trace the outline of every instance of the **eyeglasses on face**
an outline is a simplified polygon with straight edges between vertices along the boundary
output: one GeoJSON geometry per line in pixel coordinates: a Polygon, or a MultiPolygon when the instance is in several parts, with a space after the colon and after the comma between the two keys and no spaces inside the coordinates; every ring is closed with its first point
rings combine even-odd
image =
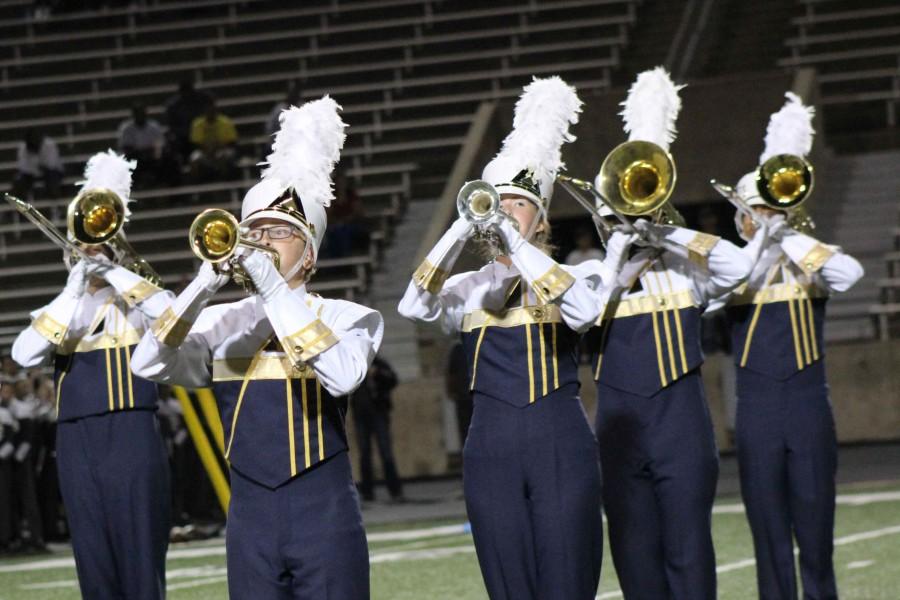
{"type": "Polygon", "coordinates": [[[253,228],[248,231],[244,237],[247,241],[254,242],[260,242],[266,234],[270,240],[284,240],[296,235],[300,235],[299,229],[290,225],[273,225],[273,226],[253,228]]]}

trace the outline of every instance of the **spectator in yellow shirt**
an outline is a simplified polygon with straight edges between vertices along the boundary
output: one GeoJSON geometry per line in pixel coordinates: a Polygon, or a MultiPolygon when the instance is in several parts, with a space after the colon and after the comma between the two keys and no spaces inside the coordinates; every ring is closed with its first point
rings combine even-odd
{"type": "Polygon", "coordinates": [[[219,111],[214,100],[210,100],[205,114],[194,119],[191,125],[190,140],[194,148],[190,158],[191,172],[196,181],[220,180],[236,176],[237,143],[238,135],[233,121],[228,117],[219,111]]]}

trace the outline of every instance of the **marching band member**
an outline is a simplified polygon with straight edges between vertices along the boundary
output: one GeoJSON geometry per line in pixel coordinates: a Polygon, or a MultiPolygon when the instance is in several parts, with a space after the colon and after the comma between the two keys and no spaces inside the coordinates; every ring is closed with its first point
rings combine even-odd
{"type": "Polygon", "coordinates": [[[230,464],[231,492],[226,542],[229,593],[231,598],[362,599],[369,598],[369,568],[366,538],[348,456],[344,421],[348,394],[360,385],[379,347],[384,327],[380,313],[352,302],[320,298],[306,290],[326,228],[326,209],[333,197],[331,175],[346,136],[336,101],[328,97],[285,110],[261,181],[247,192],[242,206],[241,238],[263,245],[278,256],[278,266],[259,248],[243,254],[231,267],[244,271],[257,293],[241,301],[203,308],[228,277],[205,262],[192,282],[142,340],[131,362],[135,372],[157,382],[195,387],[212,386],[219,405],[225,437],[225,455],[230,464]]]}
{"type": "MultiPolygon", "coordinates": [[[[57,445],[60,486],[67,513],[80,589],[85,598],[159,599],[165,596],[165,558],[170,530],[169,466],[156,418],[157,385],[130,372],[133,349],[153,321],[171,304],[172,295],[120,265],[124,259],[114,247],[103,245],[82,248],[89,257],[72,266],[64,290],[50,304],[32,313],[32,324],[15,339],[11,356],[24,367],[33,367],[54,360],[58,419],[57,445]]],[[[111,151],[94,155],[87,163],[80,196],[92,191],[111,192],[124,202],[127,220],[132,172],[136,165],[111,151]]]]}
{"type": "Polygon", "coordinates": [[[581,268],[560,266],[543,251],[549,237],[547,211],[556,173],[561,168],[560,145],[575,138],[568,134],[569,125],[576,122],[581,103],[573,89],[556,76],[530,83],[516,104],[514,125],[499,154],[485,167],[482,178],[500,193],[500,210],[488,227],[501,239],[504,251],[480,270],[447,277],[474,227],[463,217],[454,222],[415,273],[397,310],[407,318],[440,324],[446,334],[460,332],[470,368],[469,384],[474,400],[474,413],[463,453],[465,498],[479,563],[491,600],[551,598],[594,599],[599,579],[602,553],[601,484],[597,447],[579,399],[576,355],[578,334],[595,321],[603,301],[581,268]]]}
{"type": "MultiPolygon", "coordinates": [[[[664,205],[646,218],[631,218],[631,233],[615,220],[601,232],[607,252],[602,273],[605,285],[615,288],[600,320],[594,370],[598,405],[595,425],[604,477],[604,502],[614,563],[625,599],[711,599],[716,597],[715,559],[711,533],[711,511],[718,475],[718,455],[701,379],[700,314],[708,301],[737,286],[750,272],[750,260],[736,247],[723,239],[664,222],[680,220],[673,208],[664,205]]],[[[675,135],[675,123],[681,104],[677,88],[662,67],[639,74],[622,106],[628,141],[650,141],[666,152],[675,135]]],[[[603,203],[597,207],[602,215],[613,215],[603,203]]],[[[600,189],[602,182],[599,175],[595,186],[600,189]]]]}
{"type": "MultiPolygon", "coordinates": [[[[749,280],[726,298],[737,368],[737,449],[742,495],[754,540],[759,597],[772,600],[797,598],[792,535],[797,540],[804,597],[818,599],[838,597],[832,560],[837,456],[836,437],[825,374],[823,336],[826,303],[830,293],[847,291],[864,275],[861,265],[837,246],[827,245],[792,227],[792,211],[779,210],[761,196],[755,173],[749,173],[740,180],[735,190],[754,214],[739,210],[735,218],[739,234],[752,245],[761,245],[762,249],[748,252],[755,260],[749,280]]],[[[780,155],[806,156],[812,147],[814,109],[805,107],[799,97],[789,92],[785,106],[770,118],[761,163],[780,155]]]]}

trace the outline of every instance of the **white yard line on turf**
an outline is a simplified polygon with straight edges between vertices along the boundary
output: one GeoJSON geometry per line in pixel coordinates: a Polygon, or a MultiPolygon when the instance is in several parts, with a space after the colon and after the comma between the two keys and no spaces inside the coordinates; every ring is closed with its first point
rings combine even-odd
{"type": "MultiPolygon", "coordinates": [[[[900,534],[900,525],[883,528],[849,535],[834,539],[834,545],[839,546],[846,545],[861,541],[873,539],[896,534],[900,534]]],[[[716,571],[719,574],[755,566],[755,559],[744,559],[717,566],[716,571]]],[[[595,596],[595,600],[610,600],[623,597],[621,590],[615,590],[595,596]]]]}
{"type": "MultiPolygon", "coordinates": [[[[875,503],[900,501],[900,491],[883,492],[852,494],[839,494],[836,498],[837,505],[858,506],[875,503]]],[[[713,514],[743,514],[745,511],[743,503],[716,504],[712,509],[713,514]]]]}

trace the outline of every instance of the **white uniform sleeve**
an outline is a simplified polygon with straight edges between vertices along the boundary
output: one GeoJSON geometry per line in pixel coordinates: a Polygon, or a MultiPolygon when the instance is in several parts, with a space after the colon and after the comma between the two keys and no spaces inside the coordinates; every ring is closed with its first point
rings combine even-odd
{"type": "Polygon", "coordinates": [[[781,246],[786,255],[808,275],[830,292],[843,292],[853,286],[864,274],[863,268],[857,260],[843,252],[839,247],[822,243],[812,237],[795,231],[786,232],[781,242],[781,246]]]}
{"type": "Polygon", "coordinates": [[[398,306],[398,312],[406,318],[430,323],[439,322],[445,334],[460,330],[465,303],[465,299],[459,295],[461,284],[465,288],[464,282],[471,273],[454,276],[448,280],[449,273],[463,248],[472,226],[462,219],[457,219],[431,250],[421,265],[417,268],[407,289],[398,306]]]}
{"type": "Polygon", "coordinates": [[[202,387],[211,384],[211,349],[214,345],[210,334],[218,327],[221,332],[230,329],[227,320],[216,307],[207,311],[202,310],[214,292],[207,287],[207,282],[198,277],[166,308],[144,335],[131,360],[132,371],[137,375],[156,382],[194,387],[202,387]]]}
{"type": "Polygon", "coordinates": [[[103,275],[107,282],[115,289],[117,294],[122,297],[129,306],[137,309],[141,314],[146,327],[161,316],[173,304],[175,297],[170,291],[164,290],[146,280],[139,275],[121,266],[115,266],[103,275]]]}
{"type": "Polygon", "coordinates": [[[51,358],[60,344],[66,339],[70,324],[80,303],[80,299],[72,296],[64,291],[48,305],[31,313],[31,325],[21,332],[14,342],[11,353],[13,359],[20,365],[27,368],[43,365],[51,358]]]}
{"type": "MultiPolygon", "coordinates": [[[[664,245],[667,250],[691,262],[699,276],[691,277],[694,295],[704,304],[729,292],[745,281],[752,271],[753,263],[751,256],[732,243],[719,237],[694,231],[686,228],[667,226],[664,245]]],[[[757,251],[752,247],[750,253],[757,251]]]]}

